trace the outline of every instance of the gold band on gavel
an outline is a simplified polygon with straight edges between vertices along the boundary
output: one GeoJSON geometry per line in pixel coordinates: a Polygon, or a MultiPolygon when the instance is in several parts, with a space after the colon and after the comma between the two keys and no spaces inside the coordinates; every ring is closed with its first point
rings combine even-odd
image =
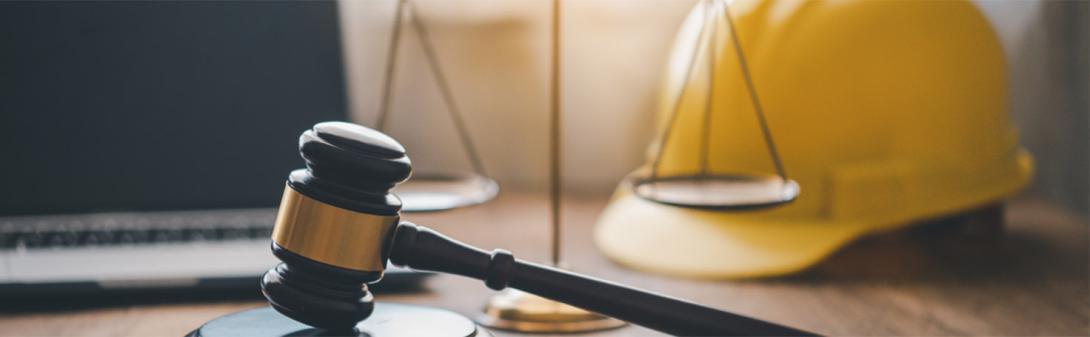
{"type": "Polygon", "coordinates": [[[333,266],[358,271],[381,272],[384,268],[383,253],[387,242],[386,238],[396,226],[399,216],[383,216],[356,212],[340,208],[318,201],[299,193],[289,186],[286,186],[282,199],[272,236],[273,241],[282,248],[307,258],[333,266]]]}

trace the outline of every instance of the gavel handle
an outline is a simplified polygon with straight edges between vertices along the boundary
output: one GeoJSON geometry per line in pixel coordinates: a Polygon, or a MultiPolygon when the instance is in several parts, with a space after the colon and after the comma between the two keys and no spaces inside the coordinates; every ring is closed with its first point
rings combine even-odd
{"type": "Polygon", "coordinates": [[[428,228],[403,221],[395,231],[389,258],[392,263],[416,269],[456,274],[483,280],[488,287],[497,290],[510,286],[527,292],[673,335],[688,336],[735,336],[811,336],[816,334],[722,311],[693,303],[570,272],[515,259],[511,253],[503,250],[487,252],[452,239],[428,228]]]}

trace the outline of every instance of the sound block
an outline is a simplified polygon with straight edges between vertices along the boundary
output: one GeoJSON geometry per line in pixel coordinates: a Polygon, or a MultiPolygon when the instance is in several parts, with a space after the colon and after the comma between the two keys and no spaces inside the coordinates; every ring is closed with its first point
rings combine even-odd
{"type": "Polygon", "coordinates": [[[362,337],[413,336],[494,337],[489,331],[463,316],[447,310],[421,306],[386,303],[376,303],[375,309],[371,316],[357,324],[356,331],[330,331],[311,327],[295,321],[280,314],[270,307],[247,310],[223,316],[206,323],[198,329],[190,333],[186,337],[281,336],[303,337],[308,336],[358,336],[362,337]]]}

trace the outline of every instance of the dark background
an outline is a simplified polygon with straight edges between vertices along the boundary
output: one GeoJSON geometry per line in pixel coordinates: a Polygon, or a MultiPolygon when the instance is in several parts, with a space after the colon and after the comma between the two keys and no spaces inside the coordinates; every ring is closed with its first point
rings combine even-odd
{"type": "Polygon", "coordinates": [[[298,134],[319,120],[344,119],[346,106],[338,17],[335,2],[4,2],[0,3],[0,194],[0,215],[109,211],[276,206],[288,171],[303,164],[296,151],[298,134]]]}

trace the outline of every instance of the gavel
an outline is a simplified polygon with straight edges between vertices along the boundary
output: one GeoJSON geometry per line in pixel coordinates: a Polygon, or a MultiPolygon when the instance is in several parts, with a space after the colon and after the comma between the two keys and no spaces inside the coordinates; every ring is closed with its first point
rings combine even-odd
{"type": "Polygon", "coordinates": [[[798,336],[812,333],[711,308],[690,302],[518,259],[509,251],[498,249],[488,252],[452,239],[428,228],[400,220],[401,201],[390,190],[411,176],[411,163],[402,146],[394,139],[380,132],[358,125],[341,122],[323,122],[304,132],[299,139],[299,149],[307,167],[290,172],[281,202],[272,237],[272,252],[282,262],[264,274],[261,284],[263,293],[273,308],[285,316],[307,325],[332,331],[349,331],[373,312],[374,300],[366,285],[381,280],[387,259],[393,264],[419,270],[455,274],[482,280],[488,288],[499,290],[510,287],[673,335],[697,335],[798,336]]]}

